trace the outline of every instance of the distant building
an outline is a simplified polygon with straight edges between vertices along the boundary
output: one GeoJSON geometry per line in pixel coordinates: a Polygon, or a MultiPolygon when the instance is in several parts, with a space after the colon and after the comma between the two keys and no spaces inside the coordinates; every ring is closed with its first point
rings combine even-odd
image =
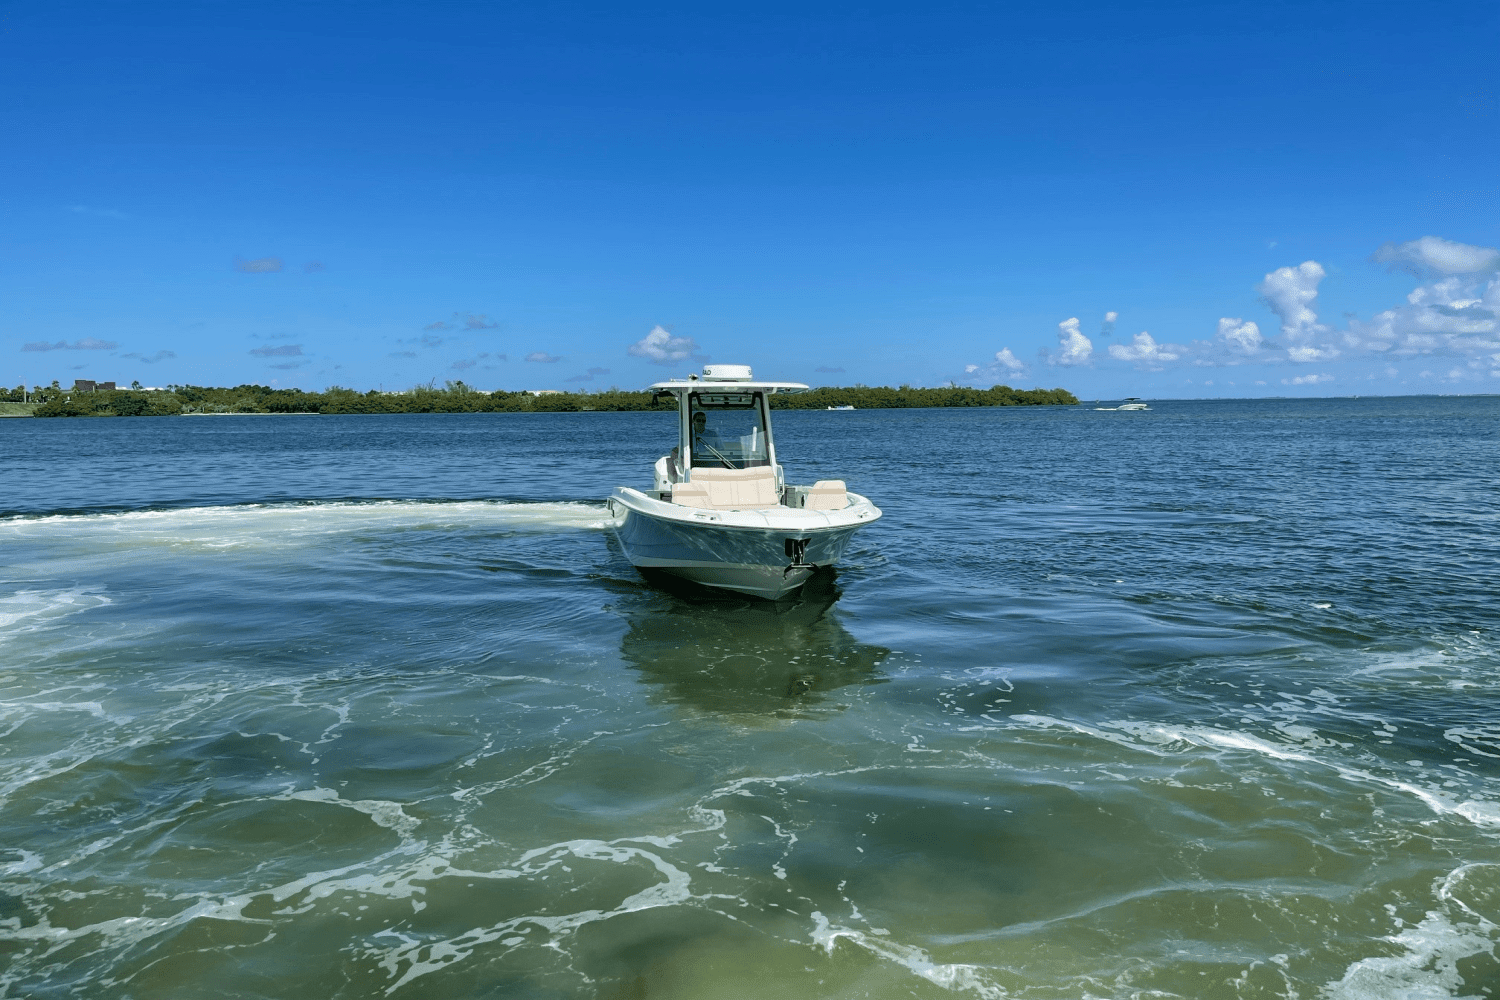
{"type": "Polygon", "coordinates": [[[91,392],[96,391],[96,382],[91,380],[75,379],[71,392],[91,392]]]}
{"type": "Polygon", "coordinates": [[[95,382],[95,386],[98,391],[116,391],[116,383],[112,381],[95,382]]]}

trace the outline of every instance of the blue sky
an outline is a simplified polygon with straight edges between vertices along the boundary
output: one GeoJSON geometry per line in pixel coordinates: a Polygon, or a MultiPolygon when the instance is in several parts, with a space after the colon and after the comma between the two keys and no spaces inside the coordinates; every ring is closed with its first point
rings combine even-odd
{"type": "Polygon", "coordinates": [[[1062,386],[1089,397],[1314,395],[1500,391],[1500,90],[1494,69],[1500,5],[1446,3],[933,5],[297,3],[51,3],[0,5],[0,383],[74,379],[390,389],[457,378],[484,389],[636,387],[712,360],[753,364],[760,375],[827,383],[1062,386]]]}

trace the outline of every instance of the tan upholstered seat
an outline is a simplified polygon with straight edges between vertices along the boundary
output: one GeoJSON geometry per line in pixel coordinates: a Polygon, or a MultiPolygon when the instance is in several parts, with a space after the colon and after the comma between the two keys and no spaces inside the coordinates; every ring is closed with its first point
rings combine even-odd
{"type": "Polygon", "coordinates": [[[671,484],[672,503],[691,507],[708,508],[712,506],[708,489],[701,483],[679,483],[671,484]]]}
{"type": "MultiPolygon", "coordinates": [[[[709,502],[703,505],[718,509],[761,509],[778,506],[779,502],[775,471],[770,465],[742,469],[694,467],[691,471],[691,486],[697,486],[706,490],[709,502]]],[[[674,502],[678,498],[674,488],[674,502]]]]}
{"type": "Polygon", "coordinates": [[[804,508],[814,510],[838,510],[847,506],[848,502],[845,482],[840,480],[817,481],[807,492],[804,508]]]}

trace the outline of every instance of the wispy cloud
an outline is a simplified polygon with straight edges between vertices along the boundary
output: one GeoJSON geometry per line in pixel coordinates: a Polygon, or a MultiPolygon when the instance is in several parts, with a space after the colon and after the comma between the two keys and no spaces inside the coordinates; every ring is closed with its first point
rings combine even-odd
{"type": "Polygon", "coordinates": [[[318,273],[326,270],[326,266],[320,261],[315,260],[306,262],[303,267],[304,273],[318,273]]]}
{"type": "MultiPolygon", "coordinates": [[[[273,364],[268,366],[273,369],[284,370],[290,370],[300,368],[312,363],[311,359],[302,361],[273,364]]],[[[336,368],[343,366],[335,366],[336,368]]]]}
{"type": "Polygon", "coordinates": [[[41,352],[57,350],[114,350],[119,346],[118,342],[95,339],[90,337],[77,340],[71,343],[60,340],[54,343],[44,342],[28,342],[23,345],[22,351],[29,352],[41,352]]]}
{"type": "Polygon", "coordinates": [[[130,218],[126,213],[114,209],[100,208],[83,205],[65,205],[65,210],[74,214],[123,220],[130,218]]]}
{"type": "Polygon", "coordinates": [[[441,331],[459,329],[466,331],[475,331],[495,329],[500,328],[500,323],[485,314],[474,313],[454,312],[449,319],[441,320],[436,320],[421,327],[425,331],[441,331]]]}
{"type": "Polygon", "coordinates": [[[845,369],[841,367],[820,366],[815,369],[815,373],[844,373],[845,369]]]}
{"type": "Polygon", "coordinates": [[[1500,249],[1464,244],[1433,236],[1425,236],[1418,239],[1398,244],[1389,242],[1381,246],[1371,258],[1377,262],[1387,263],[1394,269],[1405,270],[1419,277],[1443,277],[1453,275],[1472,275],[1500,271],[1500,249]]]}
{"type": "Polygon", "coordinates": [[[234,260],[234,267],[238,270],[245,273],[271,273],[283,271],[283,261],[277,257],[266,257],[249,260],[237,257],[234,260]]]}
{"type": "Polygon", "coordinates": [[[585,373],[572,376],[564,380],[566,382],[591,382],[596,376],[609,375],[611,370],[607,368],[594,367],[588,369],[585,373]]]}
{"type": "Polygon", "coordinates": [[[626,350],[629,355],[644,358],[655,364],[667,366],[674,365],[686,360],[708,360],[699,353],[699,347],[691,337],[676,337],[663,327],[656,326],[640,340],[630,345],[626,350]]]}
{"type": "Polygon", "coordinates": [[[407,351],[389,353],[387,357],[398,358],[418,358],[417,352],[407,351]]]}
{"type": "Polygon", "coordinates": [[[475,367],[479,362],[475,359],[463,359],[454,362],[449,366],[453,370],[466,370],[475,367]]]}
{"type": "Polygon", "coordinates": [[[152,364],[164,360],[176,358],[175,352],[168,350],[159,350],[149,355],[138,353],[131,353],[120,355],[121,358],[135,359],[147,364],[152,364]]]}
{"type": "Polygon", "coordinates": [[[258,357],[299,356],[303,354],[302,345],[284,345],[276,347],[265,347],[253,349],[247,353],[253,356],[258,357]]]}
{"type": "Polygon", "coordinates": [[[1281,384],[1286,385],[1312,385],[1329,382],[1334,380],[1333,376],[1325,374],[1307,374],[1309,375],[1298,376],[1281,379],[1281,384]]]}
{"type": "Polygon", "coordinates": [[[1112,344],[1107,348],[1110,357],[1135,363],[1137,367],[1149,370],[1160,370],[1166,363],[1178,360],[1185,349],[1171,344],[1158,344],[1147,331],[1142,331],[1133,337],[1131,344],[1112,344]]]}
{"type": "Polygon", "coordinates": [[[970,364],[965,366],[966,380],[978,384],[993,383],[998,379],[1010,377],[1024,373],[1027,367],[1025,363],[1015,356],[1009,348],[1004,348],[994,354],[994,360],[986,365],[970,364]]]}
{"type": "Polygon", "coordinates": [[[528,353],[523,359],[528,362],[547,363],[555,363],[561,361],[561,357],[551,355],[541,351],[528,353]]]}

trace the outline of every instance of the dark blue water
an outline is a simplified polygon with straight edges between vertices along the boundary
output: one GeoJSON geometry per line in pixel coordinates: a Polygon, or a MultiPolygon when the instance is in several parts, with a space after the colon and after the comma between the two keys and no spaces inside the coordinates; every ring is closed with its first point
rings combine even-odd
{"type": "Polygon", "coordinates": [[[1500,599],[1500,397],[1159,402],[1146,414],[1060,408],[776,413],[789,482],[842,477],[886,512],[858,537],[846,563],[788,603],[662,592],[641,582],[608,536],[602,498],[615,484],[644,485],[673,428],[663,414],[515,414],[0,420],[0,995],[20,997],[756,997],[760,996],[1203,997],[1444,997],[1500,993],[1500,599]]]}

